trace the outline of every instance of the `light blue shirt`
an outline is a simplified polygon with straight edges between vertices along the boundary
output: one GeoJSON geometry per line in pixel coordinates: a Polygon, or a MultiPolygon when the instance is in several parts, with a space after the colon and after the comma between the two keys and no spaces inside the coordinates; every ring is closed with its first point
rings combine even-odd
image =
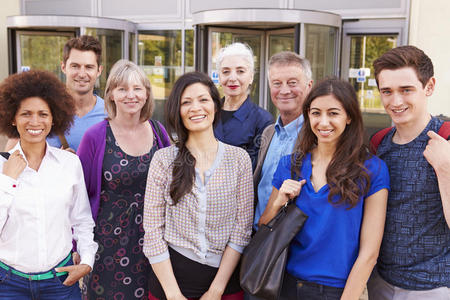
{"type": "MultiPolygon", "coordinates": [[[[92,110],[87,113],[87,114],[80,118],[75,115],[73,125],[65,135],[65,137],[69,145],[69,147],[76,151],[80,143],[83,136],[87,129],[93,125],[102,121],[106,118],[104,100],[98,96],[96,96],[97,100],[95,105],[92,110]]],[[[47,141],[51,146],[59,148],[61,147],[61,142],[58,136],[47,137],[47,141]]]]}
{"type": "Polygon", "coordinates": [[[272,179],[281,157],[292,153],[298,134],[303,124],[304,119],[302,114],[299,117],[285,126],[282,125],[281,117],[278,117],[275,126],[275,132],[268,149],[261,171],[261,179],[258,185],[258,202],[255,211],[254,228],[257,229],[257,225],[260,217],[265,209],[272,191],[272,179]]]}

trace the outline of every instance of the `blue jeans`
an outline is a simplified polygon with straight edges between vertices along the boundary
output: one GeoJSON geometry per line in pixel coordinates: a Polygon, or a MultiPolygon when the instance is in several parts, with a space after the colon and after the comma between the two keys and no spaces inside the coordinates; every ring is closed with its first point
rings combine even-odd
{"type": "MultiPolygon", "coordinates": [[[[12,273],[11,270],[7,271],[0,267],[0,299],[3,300],[81,300],[81,294],[78,282],[71,286],[66,286],[62,284],[68,275],[59,276],[54,276],[53,278],[42,280],[30,280],[12,273]]],[[[65,266],[74,265],[71,258],[65,266]]],[[[53,271],[55,275],[56,274],[53,268],[53,271]]]]}
{"type": "Polygon", "coordinates": [[[339,300],[341,297],[343,292],[343,288],[332,287],[311,282],[305,281],[300,280],[285,272],[285,274],[281,291],[281,299],[294,300],[339,300]]]}

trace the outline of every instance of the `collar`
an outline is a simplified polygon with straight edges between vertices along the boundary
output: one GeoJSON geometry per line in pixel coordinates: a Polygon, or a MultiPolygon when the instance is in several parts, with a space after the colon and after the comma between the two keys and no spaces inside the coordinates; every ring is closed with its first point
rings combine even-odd
{"type": "MultiPolygon", "coordinates": [[[[60,150],[58,148],[52,147],[46,141],[46,148],[44,156],[44,158],[50,156],[53,158],[57,160],[59,160],[58,157],[55,152],[60,150]]],[[[28,162],[22,148],[21,149],[20,141],[19,139],[19,141],[9,152],[11,155],[14,151],[19,150],[20,154],[22,154],[22,155],[27,163],[28,165],[28,162]]]]}
{"type": "Polygon", "coordinates": [[[252,107],[252,103],[253,104],[250,99],[250,97],[249,95],[246,99],[238,109],[233,115],[233,117],[237,118],[238,120],[242,122],[246,120],[251,111],[252,107]]]}
{"type": "Polygon", "coordinates": [[[300,116],[288,124],[284,126],[283,126],[280,115],[279,115],[275,124],[275,129],[278,135],[281,131],[285,131],[289,136],[296,136],[300,130],[303,124],[304,120],[304,119],[303,115],[300,115],[300,116]]]}

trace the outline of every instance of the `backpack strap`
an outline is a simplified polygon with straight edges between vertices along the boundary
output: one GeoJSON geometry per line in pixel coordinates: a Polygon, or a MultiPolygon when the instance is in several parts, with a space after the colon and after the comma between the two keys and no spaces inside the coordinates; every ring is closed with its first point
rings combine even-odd
{"type": "Polygon", "coordinates": [[[0,152],[0,155],[3,157],[7,160],[9,159],[10,153],[8,152],[0,152]]]}
{"type": "Polygon", "coordinates": [[[439,135],[445,139],[448,140],[450,136],[450,121],[445,121],[441,126],[438,132],[439,135]]]}
{"type": "Polygon", "coordinates": [[[370,152],[375,155],[377,151],[377,149],[379,145],[385,136],[393,127],[387,127],[389,128],[385,128],[373,134],[370,139],[370,152]]]}
{"type": "MultiPolygon", "coordinates": [[[[377,150],[378,147],[381,142],[385,136],[393,127],[388,127],[390,128],[385,128],[377,132],[371,136],[370,141],[370,151],[372,154],[376,154],[377,150]]],[[[438,132],[439,135],[445,139],[449,140],[450,134],[450,121],[445,121],[441,126],[438,132]]]]}
{"type": "Polygon", "coordinates": [[[69,147],[69,145],[66,138],[63,134],[59,134],[58,137],[63,148],[64,149],[70,148],[69,147]]]}

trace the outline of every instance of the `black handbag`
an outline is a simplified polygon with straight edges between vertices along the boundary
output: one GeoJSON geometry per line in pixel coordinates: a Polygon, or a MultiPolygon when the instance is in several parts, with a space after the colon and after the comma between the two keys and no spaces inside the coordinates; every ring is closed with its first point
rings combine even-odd
{"type": "Polygon", "coordinates": [[[242,256],[240,274],[240,283],[242,288],[249,294],[260,298],[269,300],[278,298],[280,293],[288,254],[289,244],[295,236],[301,229],[308,216],[296,206],[295,200],[291,200],[286,204],[268,224],[260,226],[259,230],[255,234],[248,245],[245,249],[242,256]]]}

